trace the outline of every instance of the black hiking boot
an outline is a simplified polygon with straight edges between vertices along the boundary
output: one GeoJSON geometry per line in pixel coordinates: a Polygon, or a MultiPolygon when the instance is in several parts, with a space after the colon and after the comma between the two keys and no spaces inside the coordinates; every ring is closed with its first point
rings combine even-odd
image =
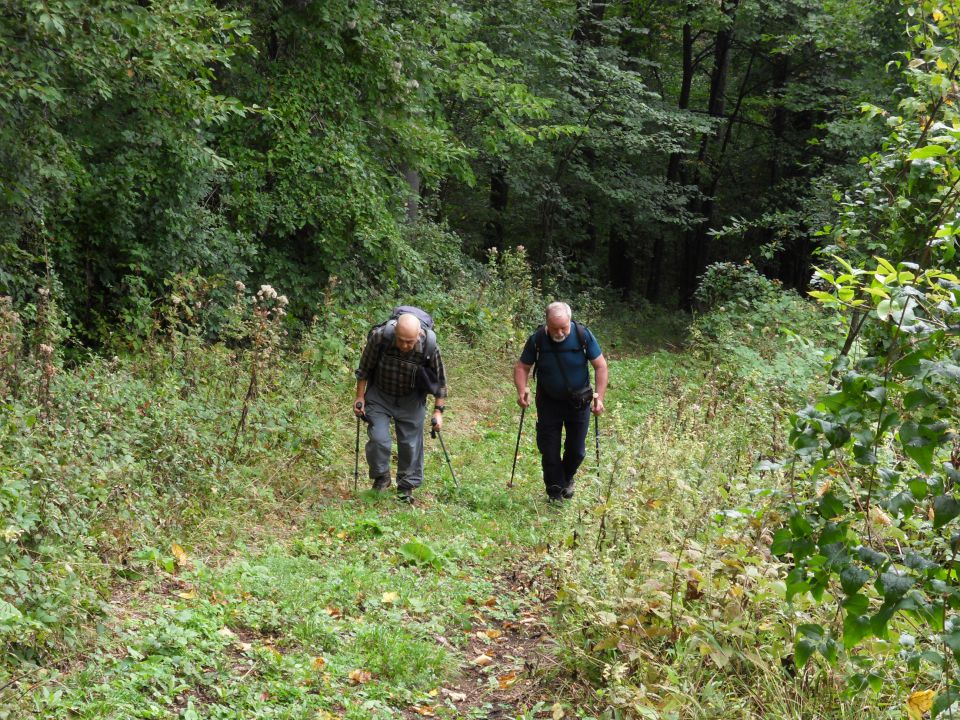
{"type": "Polygon", "coordinates": [[[378,492],[382,492],[390,487],[392,481],[389,471],[375,478],[371,489],[378,492]]]}
{"type": "Polygon", "coordinates": [[[397,495],[397,500],[400,502],[411,505],[414,504],[414,500],[411,489],[407,488],[398,488],[397,495]]]}
{"type": "Polygon", "coordinates": [[[574,489],[572,481],[571,484],[565,487],[561,492],[561,498],[567,500],[572,499],[574,495],[574,489]]]}

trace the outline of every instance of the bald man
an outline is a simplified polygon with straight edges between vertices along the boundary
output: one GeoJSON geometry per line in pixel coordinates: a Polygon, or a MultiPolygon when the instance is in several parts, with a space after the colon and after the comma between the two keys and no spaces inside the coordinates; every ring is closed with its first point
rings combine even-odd
{"type": "Polygon", "coordinates": [[[437,380],[434,394],[433,423],[441,429],[446,395],[445,370],[435,338],[427,339],[433,332],[423,327],[416,315],[405,313],[372,331],[364,348],[356,374],[357,380],[354,413],[359,417],[366,415],[368,436],[365,452],[374,491],[385,492],[391,485],[390,465],[391,451],[390,425],[393,420],[397,438],[397,498],[406,503],[413,503],[412,491],[421,485],[423,477],[423,432],[427,394],[416,387],[416,377],[421,365],[432,370],[437,380]]]}

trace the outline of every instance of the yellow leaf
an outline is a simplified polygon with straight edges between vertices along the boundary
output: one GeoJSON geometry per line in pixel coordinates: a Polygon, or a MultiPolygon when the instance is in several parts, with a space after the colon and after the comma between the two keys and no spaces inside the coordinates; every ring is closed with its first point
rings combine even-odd
{"type": "Polygon", "coordinates": [[[183,548],[178,543],[173,543],[171,547],[171,551],[176,561],[177,565],[181,567],[186,566],[189,562],[189,557],[183,548]]]}
{"type": "Polygon", "coordinates": [[[504,689],[508,688],[514,684],[517,680],[517,676],[515,672],[510,672],[497,678],[500,689],[504,689]]]}
{"type": "Polygon", "coordinates": [[[315,670],[321,670],[326,664],[326,660],[322,657],[318,657],[313,658],[312,665],[315,670]]]}
{"type": "Polygon", "coordinates": [[[493,658],[485,654],[481,654],[472,660],[473,664],[478,666],[483,667],[487,666],[493,663],[493,658]]]}
{"type": "Polygon", "coordinates": [[[187,600],[195,599],[197,596],[196,592],[192,590],[189,591],[181,592],[176,595],[181,598],[187,600]]]}
{"type": "Polygon", "coordinates": [[[369,671],[361,669],[355,669],[349,673],[348,678],[351,684],[356,685],[367,683],[372,679],[372,675],[369,671]]]}
{"type": "Polygon", "coordinates": [[[502,635],[502,631],[495,629],[488,629],[485,633],[488,638],[494,640],[499,639],[502,635]]]}
{"type": "Polygon", "coordinates": [[[922,720],[923,714],[931,709],[934,698],[936,694],[933,690],[923,690],[912,693],[907,700],[907,709],[911,720],[922,720]]]}
{"type": "Polygon", "coordinates": [[[430,706],[416,706],[411,709],[417,714],[426,717],[434,717],[435,715],[434,708],[430,706]]]}
{"type": "Polygon", "coordinates": [[[396,602],[399,598],[399,593],[390,591],[383,593],[382,598],[382,602],[385,604],[391,604],[396,602]]]}
{"type": "MultiPolygon", "coordinates": [[[[935,22],[939,22],[944,19],[944,14],[939,10],[934,10],[932,14],[933,19],[935,22]]],[[[943,61],[938,58],[938,65],[943,61]]],[[[944,64],[944,70],[946,67],[946,63],[942,63],[944,64]]]]}
{"type": "Polygon", "coordinates": [[[565,716],[565,712],[563,706],[558,702],[551,707],[553,720],[561,720],[565,716]]]}

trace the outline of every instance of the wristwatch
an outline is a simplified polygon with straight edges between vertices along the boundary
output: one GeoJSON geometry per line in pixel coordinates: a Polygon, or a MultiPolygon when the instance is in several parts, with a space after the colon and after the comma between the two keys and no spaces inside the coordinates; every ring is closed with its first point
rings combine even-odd
{"type": "Polygon", "coordinates": [[[434,411],[439,412],[442,414],[445,410],[445,406],[434,406],[434,411]]]}

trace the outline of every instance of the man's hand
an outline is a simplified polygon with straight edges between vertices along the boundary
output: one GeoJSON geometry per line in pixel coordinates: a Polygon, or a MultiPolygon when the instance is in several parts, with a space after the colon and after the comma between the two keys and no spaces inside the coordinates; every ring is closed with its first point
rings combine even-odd
{"type": "Polygon", "coordinates": [[[353,407],[354,412],[355,416],[359,418],[363,418],[365,414],[365,401],[362,399],[357,399],[353,407]]]}
{"type": "Polygon", "coordinates": [[[519,394],[517,400],[518,405],[522,408],[527,408],[530,404],[530,392],[529,388],[525,388],[522,393],[519,394]]]}
{"type": "Polygon", "coordinates": [[[441,430],[443,422],[443,417],[441,412],[434,410],[431,420],[431,425],[433,429],[437,430],[441,430]]]}
{"type": "Polygon", "coordinates": [[[598,416],[602,414],[605,409],[603,400],[598,394],[594,394],[592,406],[592,411],[594,415],[598,416]]]}

